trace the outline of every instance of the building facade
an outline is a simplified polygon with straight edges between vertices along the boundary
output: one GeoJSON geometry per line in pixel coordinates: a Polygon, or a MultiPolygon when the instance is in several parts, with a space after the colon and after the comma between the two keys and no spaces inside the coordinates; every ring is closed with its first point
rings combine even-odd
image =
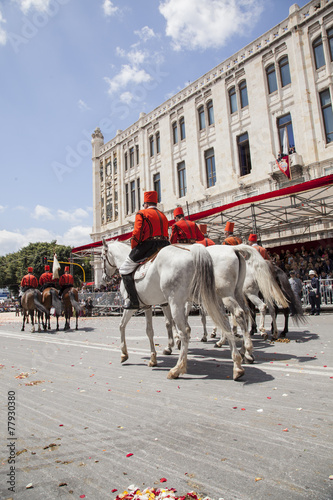
{"type": "Polygon", "coordinates": [[[313,0],[301,9],[295,4],[290,7],[288,18],[204,75],[148,114],[141,113],[138,121],[124,131],[119,130],[114,138],[105,143],[102,132],[98,127],[92,135],[94,222],[92,236],[93,242],[132,231],[136,211],[142,206],[144,190],[158,190],[160,206],[169,219],[173,219],[173,208],[181,205],[187,213],[193,214],[229,203],[328,175],[333,173],[333,0],[313,0]],[[290,158],[292,179],[288,179],[275,163],[279,153],[286,153],[286,142],[290,158]]]}

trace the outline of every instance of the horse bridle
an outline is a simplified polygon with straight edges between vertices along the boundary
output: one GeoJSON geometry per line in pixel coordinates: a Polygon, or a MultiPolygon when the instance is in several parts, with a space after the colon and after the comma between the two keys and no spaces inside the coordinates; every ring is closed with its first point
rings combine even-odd
{"type": "Polygon", "coordinates": [[[103,248],[102,254],[103,262],[103,278],[105,275],[105,278],[111,280],[112,278],[112,276],[108,275],[106,266],[106,262],[112,268],[116,268],[116,266],[110,262],[108,255],[108,251],[103,248]]]}

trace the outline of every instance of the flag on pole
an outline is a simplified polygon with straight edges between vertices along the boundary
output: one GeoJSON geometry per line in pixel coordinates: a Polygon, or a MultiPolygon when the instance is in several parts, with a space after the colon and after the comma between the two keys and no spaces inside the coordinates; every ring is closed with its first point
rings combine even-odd
{"type": "Polygon", "coordinates": [[[53,274],[52,278],[54,279],[58,279],[59,277],[59,271],[61,267],[58,261],[57,256],[58,255],[54,254],[53,267],[53,274]]]}
{"type": "Polygon", "coordinates": [[[287,129],[285,126],[283,133],[282,149],[282,153],[280,158],[276,160],[276,162],[280,170],[286,175],[289,180],[291,180],[291,177],[292,179],[290,166],[289,149],[287,129]]]}

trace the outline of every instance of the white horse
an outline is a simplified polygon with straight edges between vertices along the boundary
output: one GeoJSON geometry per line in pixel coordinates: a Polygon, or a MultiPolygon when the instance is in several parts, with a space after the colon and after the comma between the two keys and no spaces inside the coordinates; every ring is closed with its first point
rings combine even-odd
{"type": "MultiPolygon", "coordinates": [[[[190,336],[190,330],[185,313],[185,306],[188,300],[203,305],[206,311],[226,335],[230,346],[233,363],[233,377],[235,381],[245,373],[241,365],[241,356],[237,349],[235,340],[231,332],[229,322],[222,303],[216,293],[213,263],[209,253],[203,245],[195,244],[187,248],[176,245],[170,245],[163,248],[148,266],[144,275],[140,269],[135,272],[137,294],[143,307],[169,303],[172,318],[180,336],[181,342],[181,347],[177,364],[168,374],[168,378],[176,378],[187,371],[187,355],[190,336]]],[[[116,241],[107,244],[103,241],[102,257],[103,261],[104,279],[111,277],[122,264],[130,251],[130,247],[126,244],[116,241]]],[[[136,310],[124,310],[120,325],[122,362],[128,359],[128,355],[125,337],[125,327],[136,310]]],[[[153,334],[147,323],[147,332],[148,336],[153,334]]],[[[120,290],[124,296],[125,291],[122,283],[120,290]]]]}
{"type": "MultiPolygon", "coordinates": [[[[207,247],[207,250],[212,257],[214,266],[216,289],[226,308],[232,315],[234,321],[240,326],[243,337],[243,344],[241,353],[246,362],[253,362],[253,346],[248,326],[249,312],[245,295],[245,286],[251,275],[251,280],[255,281],[255,285],[262,294],[267,304],[274,308],[274,302],[282,307],[288,307],[288,303],[275,277],[273,270],[268,262],[264,260],[257,250],[247,245],[242,245],[233,246],[219,245],[207,247]]],[[[220,348],[225,339],[222,335],[221,340],[215,344],[220,348]]],[[[206,340],[207,331],[205,328],[203,340],[206,340]]]]}

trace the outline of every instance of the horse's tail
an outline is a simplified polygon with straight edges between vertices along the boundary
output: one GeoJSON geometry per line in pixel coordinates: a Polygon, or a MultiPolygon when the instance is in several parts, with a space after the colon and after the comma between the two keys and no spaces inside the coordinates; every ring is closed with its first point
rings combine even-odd
{"type": "Polygon", "coordinates": [[[48,315],[48,311],[40,301],[39,298],[38,294],[38,290],[35,289],[34,292],[34,304],[36,309],[40,312],[46,315],[48,315]]]}
{"type": "Polygon", "coordinates": [[[191,245],[191,254],[193,255],[194,265],[194,274],[190,286],[190,296],[192,301],[203,306],[207,314],[211,317],[215,324],[224,330],[230,332],[230,326],[227,315],[223,314],[224,310],[223,304],[216,292],[214,269],[213,261],[210,254],[203,245],[191,245]]]}
{"type": "Polygon", "coordinates": [[[55,289],[51,288],[50,291],[52,301],[52,305],[54,308],[57,316],[61,316],[63,308],[62,307],[62,303],[58,296],[58,295],[55,289]]]}
{"type": "Polygon", "coordinates": [[[81,311],[81,307],[79,303],[76,301],[74,293],[71,289],[69,292],[69,295],[70,301],[72,305],[76,312],[77,313],[79,313],[81,311]]]}
{"type": "Polygon", "coordinates": [[[274,302],[279,306],[286,309],[289,305],[276,279],[271,263],[263,258],[258,251],[250,246],[242,244],[243,245],[237,245],[236,250],[241,252],[247,262],[247,264],[252,266],[254,272],[253,275],[263,296],[265,302],[272,307],[274,307],[274,302]]]}
{"type": "Polygon", "coordinates": [[[289,282],[289,280],[286,274],[282,269],[275,265],[271,264],[274,270],[275,276],[278,283],[283,293],[287,299],[289,304],[289,309],[293,319],[296,325],[303,324],[307,322],[303,309],[301,301],[299,297],[295,295],[289,282]]]}

